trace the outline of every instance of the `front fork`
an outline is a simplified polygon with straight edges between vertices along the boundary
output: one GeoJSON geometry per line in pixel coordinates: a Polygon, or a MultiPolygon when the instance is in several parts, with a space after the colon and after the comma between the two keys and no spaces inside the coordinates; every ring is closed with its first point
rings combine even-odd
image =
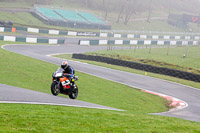
{"type": "Polygon", "coordinates": [[[73,92],[76,88],[75,82],[71,80],[70,89],[71,92],[73,92]]]}
{"type": "MultiPolygon", "coordinates": [[[[53,79],[55,80],[52,81],[57,83],[58,90],[59,89],[61,89],[61,82],[57,80],[53,79]]],[[[60,91],[61,91],[62,90],[60,90],[60,91]]]]}

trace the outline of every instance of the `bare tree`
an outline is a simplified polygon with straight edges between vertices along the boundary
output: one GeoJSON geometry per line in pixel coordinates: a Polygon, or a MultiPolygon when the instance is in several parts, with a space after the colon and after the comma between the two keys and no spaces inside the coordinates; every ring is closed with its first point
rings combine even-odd
{"type": "Polygon", "coordinates": [[[106,20],[108,15],[108,7],[105,0],[103,0],[103,6],[105,13],[104,19],[106,20]]]}
{"type": "Polygon", "coordinates": [[[148,13],[147,22],[150,22],[150,19],[152,11],[152,1],[154,0],[150,0],[149,3],[149,8],[148,13]]]}
{"type": "Polygon", "coordinates": [[[120,0],[119,3],[120,7],[120,11],[118,15],[118,17],[116,23],[119,23],[120,19],[121,16],[123,12],[127,5],[128,0],[126,0],[124,3],[123,0],[120,0]]]}
{"type": "Polygon", "coordinates": [[[118,11],[120,5],[119,4],[121,0],[116,0],[115,5],[114,3],[113,11],[116,11],[114,12],[118,11]]]}
{"type": "Polygon", "coordinates": [[[136,6],[134,5],[137,5],[137,0],[132,0],[134,1],[128,0],[126,4],[126,10],[124,22],[125,25],[128,23],[133,13],[136,13],[135,9],[136,11],[136,6]]]}

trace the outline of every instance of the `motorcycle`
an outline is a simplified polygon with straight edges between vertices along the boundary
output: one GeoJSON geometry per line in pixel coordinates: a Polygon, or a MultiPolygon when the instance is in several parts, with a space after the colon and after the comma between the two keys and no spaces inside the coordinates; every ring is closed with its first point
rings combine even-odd
{"type": "Polygon", "coordinates": [[[75,83],[76,80],[77,82],[78,78],[79,77],[74,75],[73,77],[69,78],[69,74],[63,73],[64,70],[62,68],[58,68],[57,71],[52,74],[52,80],[51,89],[51,93],[55,96],[56,96],[60,93],[63,94],[68,95],[70,99],[76,99],[78,95],[78,88],[76,84],[75,83]]]}

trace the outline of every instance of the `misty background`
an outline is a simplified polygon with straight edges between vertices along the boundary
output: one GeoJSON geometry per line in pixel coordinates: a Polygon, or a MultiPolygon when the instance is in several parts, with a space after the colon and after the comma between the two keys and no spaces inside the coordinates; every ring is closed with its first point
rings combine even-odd
{"type": "MultiPolygon", "coordinates": [[[[160,29],[155,27],[158,25],[162,25],[161,30],[165,31],[169,29],[172,31],[176,30],[179,31],[184,31],[181,29],[177,29],[172,27],[168,28],[162,28],[166,27],[164,23],[167,19],[169,14],[188,14],[193,15],[200,16],[200,1],[198,0],[142,0],[0,0],[0,7],[18,7],[29,8],[34,6],[34,4],[50,6],[57,7],[65,8],[65,9],[90,11],[98,16],[102,19],[111,23],[113,28],[118,30],[121,29],[130,30],[128,29],[145,30],[153,30],[145,25],[150,25],[147,23],[151,23],[152,28],[158,30],[160,29]],[[144,26],[140,26],[139,24],[142,20],[144,26]]],[[[200,24],[196,24],[188,28],[187,30],[192,27],[194,29],[200,24]]]]}

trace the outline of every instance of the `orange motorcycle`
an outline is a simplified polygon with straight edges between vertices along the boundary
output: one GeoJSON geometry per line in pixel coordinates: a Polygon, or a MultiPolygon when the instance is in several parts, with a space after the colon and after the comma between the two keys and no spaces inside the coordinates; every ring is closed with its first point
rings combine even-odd
{"type": "Polygon", "coordinates": [[[69,74],[63,73],[64,70],[62,68],[58,68],[57,71],[52,74],[52,79],[51,90],[52,94],[56,96],[60,93],[62,94],[69,95],[69,98],[74,99],[76,99],[78,95],[78,88],[76,84],[75,85],[75,81],[79,80],[78,79],[78,76],[76,76],[70,77],[69,74]]]}

